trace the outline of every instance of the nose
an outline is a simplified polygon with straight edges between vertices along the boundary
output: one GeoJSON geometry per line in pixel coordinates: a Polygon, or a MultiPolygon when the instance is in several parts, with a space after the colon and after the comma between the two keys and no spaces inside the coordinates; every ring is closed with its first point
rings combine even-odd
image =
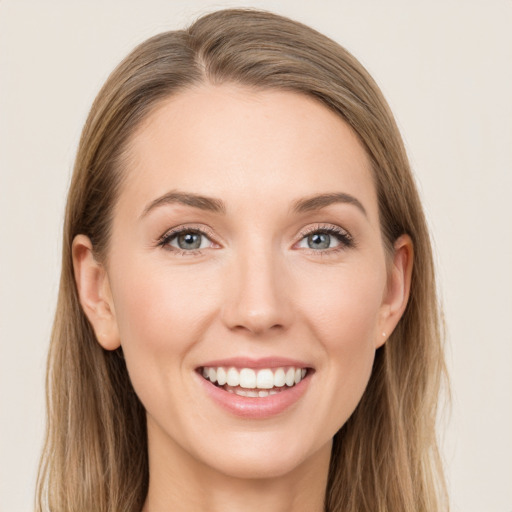
{"type": "Polygon", "coordinates": [[[260,246],[259,250],[248,251],[238,255],[233,264],[229,269],[227,291],[222,310],[222,318],[225,325],[231,330],[243,331],[257,335],[263,335],[285,330],[289,327],[293,314],[290,296],[291,291],[290,284],[283,262],[270,251],[262,251],[260,246]]]}

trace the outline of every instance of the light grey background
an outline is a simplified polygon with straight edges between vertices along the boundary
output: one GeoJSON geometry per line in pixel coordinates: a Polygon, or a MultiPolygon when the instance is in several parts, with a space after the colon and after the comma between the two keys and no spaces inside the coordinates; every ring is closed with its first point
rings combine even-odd
{"type": "MultiPolygon", "coordinates": [[[[401,128],[418,181],[433,234],[448,331],[448,355],[453,391],[453,412],[444,422],[443,448],[454,512],[512,512],[512,499],[512,5],[512,0],[468,0],[452,1],[289,0],[284,2],[254,1],[243,4],[270,9],[310,24],[347,47],[369,69],[384,91],[401,128]]],[[[160,31],[182,27],[204,12],[241,3],[193,0],[97,1],[0,0],[0,510],[6,512],[31,511],[37,465],[44,428],[44,379],[46,355],[59,278],[61,223],[66,191],[80,131],[93,98],[113,67],[139,42],[160,31]]]]}

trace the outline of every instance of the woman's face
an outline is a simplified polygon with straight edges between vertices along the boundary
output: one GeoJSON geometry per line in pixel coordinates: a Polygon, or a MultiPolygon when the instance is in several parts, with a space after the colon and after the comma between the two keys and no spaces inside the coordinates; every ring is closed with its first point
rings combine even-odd
{"type": "Polygon", "coordinates": [[[329,458],[332,437],[356,408],[370,377],[375,351],[395,325],[393,304],[397,289],[385,255],[379,223],[377,200],[368,157],[354,133],[341,118],[314,100],[294,92],[256,91],[232,85],[198,87],[169,98],[150,115],[131,139],[126,175],[115,210],[105,280],[112,325],[108,329],[94,325],[101,343],[109,349],[121,344],[132,383],[147,412],[150,457],[173,456],[234,476],[259,477],[283,475],[307,461],[329,458]]]}

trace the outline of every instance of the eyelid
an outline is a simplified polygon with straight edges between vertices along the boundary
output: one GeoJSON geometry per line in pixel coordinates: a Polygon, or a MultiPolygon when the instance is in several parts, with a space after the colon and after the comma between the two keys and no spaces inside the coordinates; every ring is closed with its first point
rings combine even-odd
{"type": "MultiPolygon", "coordinates": [[[[213,245],[218,246],[222,245],[217,240],[217,236],[209,226],[201,224],[182,224],[169,229],[161,236],[156,241],[156,245],[161,246],[171,251],[175,251],[179,252],[180,250],[169,245],[168,243],[170,239],[184,232],[196,232],[206,237],[213,245]]],[[[205,249],[199,249],[195,250],[184,251],[193,254],[201,251],[205,249]]]]}
{"type": "Polygon", "coordinates": [[[334,232],[343,235],[352,240],[353,238],[349,231],[336,224],[324,223],[320,223],[318,224],[312,225],[302,229],[297,236],[297,241],[301,240],[305,237],[313,233],[318,232],[334,232]]]}
{"type": "Polygon", "coordinates": [[[311,252],[318,254],[332,253],[350,248],[356,245],[354,239],[349,231],[336,224],[324,223],[320,223],[318,224],[312,225],[305,228],[300,231],[294,244],[294,247],[309,235],[317,232],[331,234],[337,237],[340,243],[339,247],[318,250],[310,249],[311,252]]]}

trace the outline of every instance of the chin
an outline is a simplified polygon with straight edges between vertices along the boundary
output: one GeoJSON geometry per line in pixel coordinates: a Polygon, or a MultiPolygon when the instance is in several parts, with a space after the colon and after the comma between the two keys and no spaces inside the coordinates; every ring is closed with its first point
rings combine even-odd
{"type": "Polygon", "coordinates": [[[289,435],[281,437],[273,442],[268,439],[258,442],[253,433],[252,439],[232,441],[221,453],[216,452],[207,457],[205,452],[201,453],[203,462],[219,473],[233,478],[246,479],[261,479],[280,478],[299,470],[305,461],[321,456],[325,456],[326,450],[329,458],[332,444],[331,438],[323,447],[307,447],[306,443],[302,442],[299,435],[295,442],[289,435]]]}
{"type": "Polygon", "coordinates": [[[303,461],[299,460],[283,460],[279,458],[279,460],[272,460],[271,455],[261,456],[251,459],[240,457],[232,457],[211,468],[224,475],[233,478],[248,480],[256,480],[273,479],[280,478],[292,473],[300,466],[303,461]]]}

